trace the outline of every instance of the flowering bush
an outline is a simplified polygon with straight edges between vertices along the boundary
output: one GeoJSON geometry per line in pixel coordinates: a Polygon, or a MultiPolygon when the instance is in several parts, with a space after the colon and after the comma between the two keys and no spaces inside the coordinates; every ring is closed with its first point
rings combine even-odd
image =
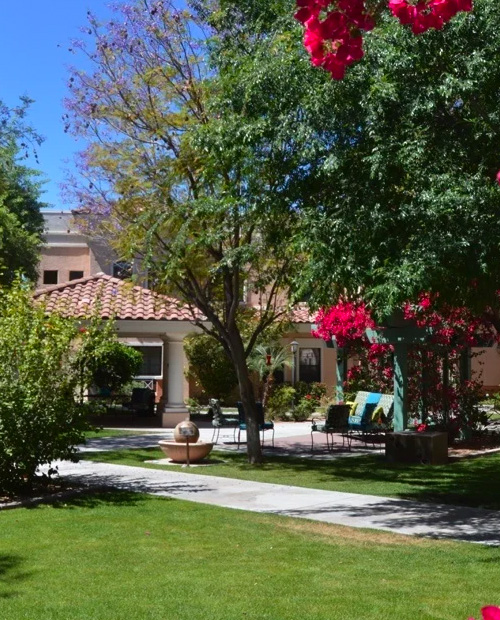
{"type": "Polygon", "coordinates": [[[406,303],[403,308],[405,319],[414,320],[418,327],[432,327],[433,342],[438,345],[455,348],[467,346],[476,346],[486,342],[492,342],[497,338],[497,334],[491,322],[484,318],[473,314],[470,310],[464,307],[453,307],[446,304],[440,306],[439,311],[435,309],[437,303],[439,299],[439,294],[432,295],[427,292],[421,294],[416,304],[406,303]]]}
{"type": "Polygon", "coordinates": [[[375,324],[371,317],[370,313],[363,302],[352,302],[341,300],[335,305],[327,309],[321,309],[316,318],[317,330],[313,331],[313,335],[328,341],[334,336],[339,347],[363,342],[365,338],[365,332],[368,327],[374,328],[375,324]]]}
{"type": "MultiPolygon", "coordinates": [[[[384,3],[380,1],[358,0],[296,0],[298,10],[294,17],[305,25],[304,46],[310,55],[313,66],[322,66],[335,79],[343,79],[346,67],[363,58],[363,33],[372,30],[376,24],[376,17],[384,3]]],[[[388,0],[388,6],[393,15],[404,25],[410,25],[414,34],[420,34],[432,28],[439,29],[459,12],[472,10],[472,0],[388,0]]]]}
{"type": "MultiPolygon", "coordinates": [[[[483,620],[500,620],[500,607],[494,606],[484,606],[481,610],[483,620]]],[[[469,620],[474,620],[474,618],[469,618],[469,620]]]]}
{"type": "MultiPolygon", "coordinates": [[[[478,408],[481,384],[477,381],[460,382],[460,366],[462,353],[470,348],[499,338],[489,321],[474,315],[467,308],[456,308],[444,305],[437,309],[438,296],[423,293],[414,304],[407,303],[404,307],[404,318],[412,320],[420,327],[432,328],[432,336],[426,345],[413,345],[409,350],[409,373],[408,384],[410,416],[418,430],[425,430],[428,425],[446,427],[452,438],[459,436],[466,437],[484,423],[484,413],[478,408]]],[[[328,341],[334,336],[340,346],[347,347],[354,363],[348,370],[345,391],[352,394],[360,390],[393,392],[393,345],[373,343],[366,337],[366,328],[373,328],[375,324],[366,305],[361,302],[351,303],[342,300],[333,307],[321,310],[316,317],[317,329],[313,334],[328,341]]]]}

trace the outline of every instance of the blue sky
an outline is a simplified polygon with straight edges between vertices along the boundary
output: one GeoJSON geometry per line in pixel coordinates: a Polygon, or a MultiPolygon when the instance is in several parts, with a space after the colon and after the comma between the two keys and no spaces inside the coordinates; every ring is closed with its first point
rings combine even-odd
{"type": "Polygon", "coordinates": [[[68,51],[71,39],[80,37],[79,28],[86,23],[87,9],[104,18],[110,15],[106,0],[34,0],[22,1],[3,0],[0,15],[0,100],[10,107],[17,105],[19,95],[25,94],[35,100],[29,115],[29,120],[36,130],[47,139],[38,151],[39,164],[28,163],[41,171],[47,179],[43,200],[58,209],[71,207],[61,201],[59,185],[64,179],[64,168],[71,167],[71,163],[65,164],[79,148],[74,138],[64,133],[61,117],[64,111],[62,101],[67,93],[66,82],[68,75],[67,67],[72,64],[82,67],[82,57],[73,55],[68,51]]]}

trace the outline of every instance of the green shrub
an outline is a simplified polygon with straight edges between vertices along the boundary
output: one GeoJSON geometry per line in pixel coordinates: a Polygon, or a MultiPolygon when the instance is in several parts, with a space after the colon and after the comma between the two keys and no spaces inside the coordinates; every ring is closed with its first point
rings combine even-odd
{"type": "Polygon", "coordinates": [[[296,391],[293,387],[283,384],[275,387],[267,402],[266,414],[269,419],[280,419],[285,418],[287,413],[292,409],[293,402],[296,397],[296,391]]]}
{"type": "Polygon", "coordinates": [[[298,421],[304,421],[308,419],[312,414],[315,410],[317,405],[317,401],[311,397],[312,398],[308,398],[304,397],[297,402],[291,411],[291,415],[293,420],[298,421]]]}
{"type": "Polygon", "coordinates": [[[114,339],[107,339],[99,343],[89,360],[88,369],[92,376],[91,381],[94,385],[101,389],[105,389],[113,392],[118,390],[133,380],[134,376],[138,374],[141,368],[142,360],[142,356],[140,352],[127,345],[121,343],[114,339]]]}
{"type": "Polygon", "coordinates": [[[0,288],[0,491],[11,492],[33,482],[37,468],[58,459],[74,459],[77,444],[83,441],[83,431],[87,428],[85,411],[78,402],[93,381],[94,353],[115,337],[112,323],[91,319],[85,328],[54,313],[47,316],[44,307],[33,302],[31,291],[17,280],[10,290],[0,288]]]}
{"type": "Polygon", "coordinates": [[[227,355],[222,346],[215,338],[206,334],[195,334],[187,336],[184,340],[184,348],[189,364],[189,373],[203,389],[208,397],[223,400],[228,397],[237,385],[237,379],[233,364],[227,355]]]}

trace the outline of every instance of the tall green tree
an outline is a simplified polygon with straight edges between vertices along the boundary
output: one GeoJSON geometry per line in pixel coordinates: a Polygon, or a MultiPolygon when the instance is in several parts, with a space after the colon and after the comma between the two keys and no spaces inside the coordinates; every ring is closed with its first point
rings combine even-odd
{"type": "MultiPolygon", "coordinates": [[[[226,86],[210,66],[206,37],[214,32],[205,20],[189,12],[176,10],[168,0],[140,0],[123,7],[113,22],[101,25],[92,15],[89,21],[90,45],[78,44],[94,63],[91,73],[76,72],[71,78],[72,90],[68,121],[73,130],[90,141],[81,159],[82,171],[89,181],[77,196],[113,238],[121,254],[142,259],[158,289],[173,294],[198,312],[195,324],[218,340],[233,363],[248,420],[248,452],[251,463],[262,460],[254,395],[247,360],[259,336],[284,314],[289,284],[301,261],[291,246],[299,222],[292,197],[283,187],[284,179],[298,167],[289,143],[273,130],[283,124],[293,124],[293,118],[263,116],[266,92],[254,90],[254,100],[240,101],[236,110],[228,111],[224,103],[226,86]],[[242,330],[243,300],[251,294],[257,302],[250,329],[242,330]],[[253,108],[247,116],[246,104],[253,108]]],[[[275,91],[276,100],[287,97],[285,91],[275,91]]],[[[288,88],[283,74],[276,85],[288,88]]]]}
{"type": "Polygon", "coordinates": [[[184,340],[184,348],[189,366],[189,373],[203,389],[208,398],[214,398],[222,400],[226,399],[237,386],[237,378],[232,361],[220,343],[209,334],[189,334],[184,340]]]}
{"type": "Polygon", "coordinates": [[[31,280],[36,280],[43,229],[43,217],[40,210],[45,205],[40,201],[41,183],[37,172],[23,165],[23,159],[41,143],[41,137],[26,123],[25,119],[31,100],[22,97],[20,106],[14,109],[9,109],[0,102],[0,282],[5,284],[13,281],[16,272],[20,271],[31,280]]]}
{"type": "MultiPolygon", "coordinates": [[[[414,299],[423,290],[439,292],[443,302],[483,310],[488,306],[491,318],[498,323],[498,293],[500,286],[500,191],[495,179],[500,166],[500,52],[496,41],[500,22],[500,6],[493,0],[476,0],[473,13],[459,15],[442,30],[415,36],[382,11],[378,28],[366,35],[365,59],[350,68],[344,80],[336,82],[312,67],[304,67],[305,53],[301,48],[301,38],[290,18],[292,2],[251,0],[243,4],[232,0],[223,0],[212,18],[223,24],[217,67],[224,72],[251,65],[258,56],[259,71],[245,73],[255,87],[268,85],[279,72],[273,53],[262,54],[262,49],[287,48],[293,61],[285,66],[291,83],[303,79],[299,93],[282,103],[294,109],[311,138],[300,172],[297,208],[301,213],[301,231],[296,250],[308,255],[307,267],[301,273],[298,288],[317,304],[328,304],[341,296],[364,297],[379,317],[387,316],[407,299],[414,299]]],[[[235,88],[233,102],[242,95],[235,88]]]]}

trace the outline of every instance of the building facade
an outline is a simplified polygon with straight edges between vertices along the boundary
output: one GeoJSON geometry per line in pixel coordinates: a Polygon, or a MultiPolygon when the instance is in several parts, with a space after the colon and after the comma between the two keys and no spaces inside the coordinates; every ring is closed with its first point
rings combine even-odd
{"type": "MultiPolygon", "coordinates": [[[[121,261],[106,243],[86,237],[78,230],[70,211],[46,211],[44,215],[46,224],[45,245],[42,251],[36,296],[46,302],[49,309],[58,308],[71,316],[83,319],[92,308],[98,306],[102,318],[115,318],[119,340],[137,349],[143,354],[143,366],[137,378],[155,390],[163,426],[170,427],[186,417],[185,401],[196,392],[186,377],[187,364],[183,344],[184,337],[196,331],[190,311],[176,300],[156,293],[144,287],[134,286],[126,281],[135,268],[121,261]]],[[[297,308],[292,317],[293,331],[283,339],[283,345],[288,347],[293,340],[298,343],[294,367],[296,380],[311,382],[322,381],[333,390],[335,383],[335,351],[326,347],[324,342],[311,336],[312,323],[307,308],[297,308]]],[[[292,368],[285,368],[284,381],[292,381],[292,368]]],[[[245,291],[245,303],[254,302],[251,291],[245,291]]]]}

